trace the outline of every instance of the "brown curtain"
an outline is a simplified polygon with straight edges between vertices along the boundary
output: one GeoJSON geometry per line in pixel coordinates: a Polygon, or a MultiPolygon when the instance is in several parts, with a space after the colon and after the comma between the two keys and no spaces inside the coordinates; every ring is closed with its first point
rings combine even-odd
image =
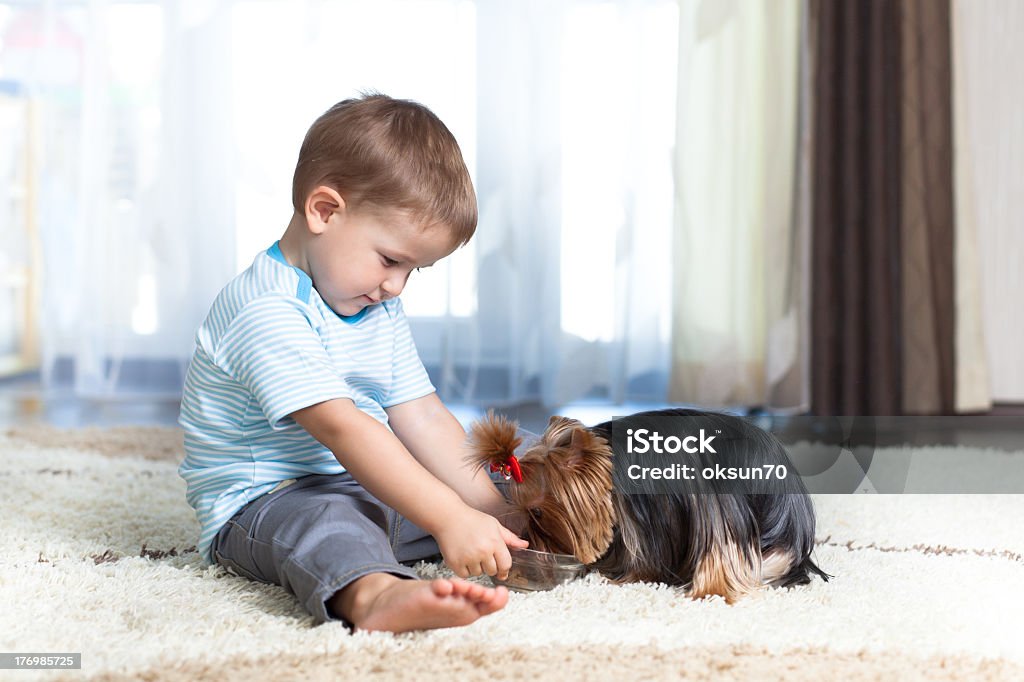
{"type": "Polygon", "coordinates": [[[903,412],[911,414],[949,414],[955,410],[955,297],[954,246],[953,111],[950,0],[904,0],[902,4],[903,158],[902,198],[903,344],[903,412]]]}
{"type": "Polygon", "coordinates": [[[814,139],[811,235],[811,405],[815,415],[892,415],[910,413],[951,413],[953,408],[953,308],[952,113],[948,0],[810,0],[814,51],[814,139]]]}

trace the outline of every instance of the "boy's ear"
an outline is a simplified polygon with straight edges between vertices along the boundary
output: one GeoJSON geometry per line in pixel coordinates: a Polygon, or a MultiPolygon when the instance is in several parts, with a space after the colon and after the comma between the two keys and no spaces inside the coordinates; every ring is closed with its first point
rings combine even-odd
{"type": "Polygon", "coordinates": [[[323,233],[330,221],[333,214],[340,212],[345,209],[345,201],[338,192],[329,186],[321,185],[313,189],[307,197],[305,205],[305,215],[309,229],[314,235],[323,233]]]}

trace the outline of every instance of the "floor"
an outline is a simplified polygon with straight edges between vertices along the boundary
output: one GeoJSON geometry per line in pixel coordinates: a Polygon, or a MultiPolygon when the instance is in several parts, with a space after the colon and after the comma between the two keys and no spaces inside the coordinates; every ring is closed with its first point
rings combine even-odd
{"type": "MultiPolygon", "coordinates": [[[[176,426],[179,410],[179,400],[167,397],[135,397],[118,400],[92,400],[74,396],[68,392],[46,392],[28,383],[0,382],[0,428],[41,424],[64,428],[134,426],[176,426]]],[[[493,411],[518,421],[523,428],[535,432],[543,432],[550,415],[557,414],[578,419],[586,424],[595,424],[619,415],[668,406],[657,404],[641,403],[613,404],[604,402],[589,401],[568,404],[555,409],[548,409],[534,403],[512,407],[496,407],[493,411]]],[[[486,414],[488,408],[467,405],[449,404],[449,408],[464,426],[486,414]]]]}
{"type": "MultiPolygon", "coordinates": [[[[1024,453],[1024,405],[1002,405],[985,414],[948,417],[879,417],[867,422],[843,418],[838,419],[761,415],[757,417],[759,425],[780,435],[785,443],[820,435],[821,429],[851,433],[866,424],[875,445],[897,445],[956,444],[995,448],[1024,453]]],[[[137,397],[119,400],[92,400],[78,397],[68,392],[45,392],[32,382],[0,381],[0,428],[40,424],[63,428],[132,426],[175,426],[180,404],[176,398],[164,396],[137,397]]],[[[555,414],[576,418],[588,425],[608,420],[615,416],[668,406],[642,403],[615,404],[595,401],[585,401],[549,408],[536,404],[494,408],[496,412],[517,420],[523,428],[536,433],[543,432],[550,415],[555,414]]],[[[467,405],[447,405],[464,426],[486,413],[486,408],[467,405]]]]}

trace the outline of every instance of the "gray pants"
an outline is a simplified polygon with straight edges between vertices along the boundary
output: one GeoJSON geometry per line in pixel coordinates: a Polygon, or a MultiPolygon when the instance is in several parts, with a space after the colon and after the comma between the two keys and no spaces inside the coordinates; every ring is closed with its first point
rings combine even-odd
{"type": "Polygon", "coordinates": [[[407,565],[426,559],[441,559],[438,547],[433,537],[375,498],[347,473],[335,475],[312,475],[298,479],[295,483],[253,500],[223,526],[213,541],[213,558],[231,573],[260,582],[278,584],[296,596],[304,608],[320,623],[341,618],[328,608],[327,602],[337,591],[366,574],[384,572],[405,578],[418,578],[416,572],[407,565]]]}

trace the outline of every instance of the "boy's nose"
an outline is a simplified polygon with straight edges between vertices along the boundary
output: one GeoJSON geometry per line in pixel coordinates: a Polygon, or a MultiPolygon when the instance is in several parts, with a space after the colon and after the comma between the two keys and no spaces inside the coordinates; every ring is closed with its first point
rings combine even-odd
{"type": "Polygon", "coordinates": [[[388,279],[381,283],[380,287],[382,294],[382,298],[389,299],[396,297],[401,293],[404,284],[401,280],[395,279],[388,279]]]}

